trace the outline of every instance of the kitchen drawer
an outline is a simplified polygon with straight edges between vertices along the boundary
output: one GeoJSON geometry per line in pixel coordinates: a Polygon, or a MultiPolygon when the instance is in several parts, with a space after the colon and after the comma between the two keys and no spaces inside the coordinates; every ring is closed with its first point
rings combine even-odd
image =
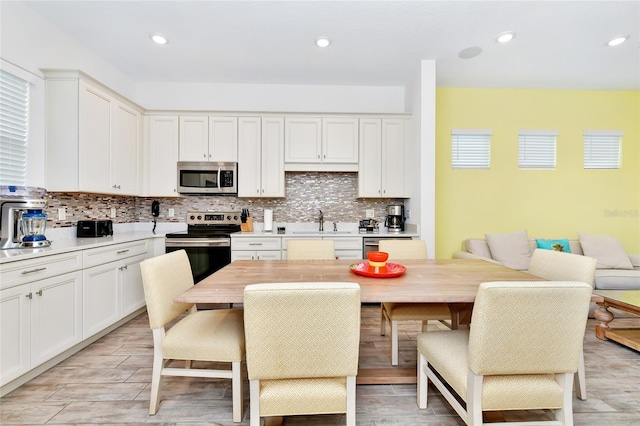
{"type": "Polygon", "coordinates": [[[6,263],[0,265],[0,271],[1,275],[0,286],[3,289],[26,283],[32,282],[82,269],[82,252],[80,250],[72,252],[6,263]]]}
{"type": "Polygon", "coordinates": [[[336,257],[340,260],[362,260],[363,258],[361,249],[354,249],[352,250],[336,250],[336,257]]]}
{"type": "Polygon", "coordinates": [[[232,238],[231,245],[232,251],[243,250],[281,250],[281,238],[277,237],[271,237],[261,238],[257,237],[255,238],[232,238]]]}
{"type": "Polygon", "coordinates": [[[323,239],[329,240],[333,240],[335,243],[335,250],[362,250],[362,237],[323,237],[323,239]]]}
{"type": "Polygon", "coordinates": [[[149,250],[149,245],[148,240],[142,240],[125,243],[85,250],[83,252],[83,264],[85,269],[95,266],[147,253],[149,250]]]}

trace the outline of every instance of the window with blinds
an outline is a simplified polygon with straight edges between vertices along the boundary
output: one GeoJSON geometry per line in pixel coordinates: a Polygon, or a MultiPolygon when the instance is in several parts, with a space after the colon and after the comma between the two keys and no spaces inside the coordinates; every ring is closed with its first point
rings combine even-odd
{"type": "Polygon", "coordinates": [[[584,130],[584,169],[619,169],[621,162],[621,144],[623,132],[614,130],[584,130]]]}
{"type": "Polygon", "coordinates": [[[518,158],[518,164],[520,169],[556,169],[556,143],[558,132],[551,130],[520,130],[518,140],[519,151],[518,158]]]}
{"type": "Polygon", "coordinates": [[[452,129],[451,137],[452,149],[452,168],[457,169],[490,169],[490,142],[492,131],[485,129],[452,129]]]}
{"type": "Polygon", "coordinates": [[[29,109],[29,83],[3,70],[0,70],[0,185],[26,185],[29,109]]]}

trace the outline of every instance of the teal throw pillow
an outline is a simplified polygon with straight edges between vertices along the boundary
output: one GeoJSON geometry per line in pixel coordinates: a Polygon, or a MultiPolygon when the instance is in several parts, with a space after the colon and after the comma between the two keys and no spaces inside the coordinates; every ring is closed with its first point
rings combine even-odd
{"type": "Polygon", "coordinates": [[[552,240],[548,239],[536,239],[537,247],[541,249],[552,250],[568,253],[571,253],[570,246],[568,239],[556,239],[552,240]]]}

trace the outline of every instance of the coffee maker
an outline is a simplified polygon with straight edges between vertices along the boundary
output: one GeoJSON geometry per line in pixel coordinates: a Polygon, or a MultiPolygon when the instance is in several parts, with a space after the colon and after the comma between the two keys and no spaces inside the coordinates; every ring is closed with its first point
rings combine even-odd
{"type": "Polygon", "coordinates": [[[32,188],[10,186],[1,188],[0,195],[0,249],[49,247],[51,243],[44,235],[47,215],[43,211],[48,202],[42,198],[35,198],[39,195],[43,194],[44,190],[32,188]]]}
{"type": "Polygon", "coordinates": [[[388,229],[388,232],[401,232],[405,230],[404,206],[402,202],[395,202],[388,205],[386,209],[387,215],[385,219],[385,225],[388,229]]]}

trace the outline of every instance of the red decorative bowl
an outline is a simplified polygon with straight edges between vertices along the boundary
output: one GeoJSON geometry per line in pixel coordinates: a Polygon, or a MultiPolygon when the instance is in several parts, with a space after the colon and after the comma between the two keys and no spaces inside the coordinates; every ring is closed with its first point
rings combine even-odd
{"type": "Polygon", "coordinates": [[[367,257],[369,261],[376,262],[384,262],[388,259],[388,255],[389,256],[387,252],[373,251],[367,253],[367,257]]]}

